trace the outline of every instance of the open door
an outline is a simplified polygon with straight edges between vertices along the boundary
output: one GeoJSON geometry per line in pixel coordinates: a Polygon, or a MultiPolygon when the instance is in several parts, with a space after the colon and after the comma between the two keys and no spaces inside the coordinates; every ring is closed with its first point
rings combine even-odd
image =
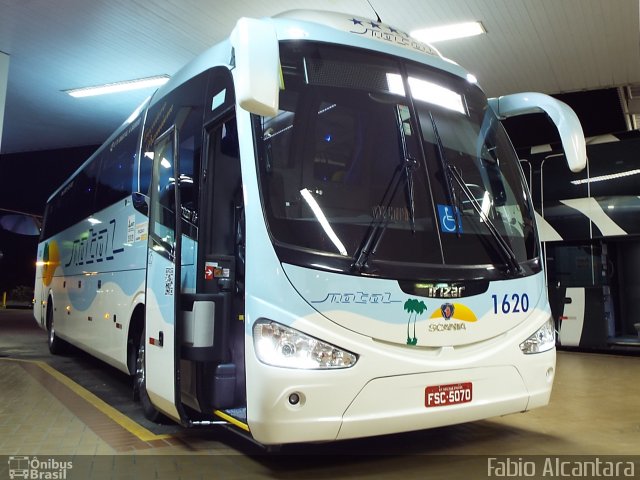
{"type": "Polygon", "coordinates": [[[186,420],[180,399],[179,325],[177,301],[180,297],[181,260],[182,240],[181,223],[177,214],[180,210],[180,172],[177,151],[177,130],[172,127],[156,140],[153,150],[154,158],[150,193],[148,259],[146,290],[146,312],[144,340],[145,344],[145,374],[146,390],[153,405],[160,411],[183,424],[186,420]]]}

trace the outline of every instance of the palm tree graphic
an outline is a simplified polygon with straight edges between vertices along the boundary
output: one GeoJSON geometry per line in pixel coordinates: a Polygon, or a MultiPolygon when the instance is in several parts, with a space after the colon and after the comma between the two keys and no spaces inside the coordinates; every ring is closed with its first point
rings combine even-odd
{"type": "Polygon", "coordinates": [[[409,319],[407,325],[407,345],[417,345],[416,328],[416,321],[418,314],[422,315],[427,308],[424,302],[420,300],[414,299],[408,299],[404,304],[404,310],[409,313],[409,319]],[[413,337],[410,336],[410,326],[412,318],[413,314],[413,337]]]}

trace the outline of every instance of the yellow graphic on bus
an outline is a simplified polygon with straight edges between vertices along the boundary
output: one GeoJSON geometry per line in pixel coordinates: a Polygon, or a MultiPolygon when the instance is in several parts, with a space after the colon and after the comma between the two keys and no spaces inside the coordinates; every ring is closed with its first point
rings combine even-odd
{"type": "Polygon", "coordinates": [[[44,247],[43,258],[43,265],[42,276],[44,286],[49,286],[52,282],[55,271],[60,264],[60,256],[58,247],[56,242],[53,240],[46,243],[44,247]]]}

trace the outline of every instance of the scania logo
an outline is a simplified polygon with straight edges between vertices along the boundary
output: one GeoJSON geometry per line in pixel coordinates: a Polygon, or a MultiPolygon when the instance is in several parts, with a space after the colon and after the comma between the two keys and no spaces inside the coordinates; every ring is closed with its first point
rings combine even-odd
{"type": "Polygon", "coordinates": [[[446,320],[450,320],[454,314],[455,308],[453,304],[449,303],[444,303],[446,304],[441,305],[441,309],[442,317],[446,320]]]}

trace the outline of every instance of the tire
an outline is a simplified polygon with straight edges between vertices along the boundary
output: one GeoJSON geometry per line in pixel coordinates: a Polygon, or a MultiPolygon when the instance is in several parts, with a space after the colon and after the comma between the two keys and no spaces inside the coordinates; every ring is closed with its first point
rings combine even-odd
{"type": "Polygon", "coordinates": [[[46,325],[48,334],[47,341],[49,350],[51,354],[58,355],[64,353],[66,350],[66,342],[58,337],[56,334],[53,316],[53,310],[51,297],[48,302],[48,305],[46,313],[46,325]]]}
{"type": "Polygon", "coordinates": [[[136,367],[134,377],[133,392],[133,396],[135,400],[140,402],[145,418],[155,423],[160,423],[163,418],[162,413],[157,410],[152,404],[146,389],[146,379],[145,356],[146,349],[145,338],[145,334],[144,333],[140,336],[136,358],[136,367]]]}

